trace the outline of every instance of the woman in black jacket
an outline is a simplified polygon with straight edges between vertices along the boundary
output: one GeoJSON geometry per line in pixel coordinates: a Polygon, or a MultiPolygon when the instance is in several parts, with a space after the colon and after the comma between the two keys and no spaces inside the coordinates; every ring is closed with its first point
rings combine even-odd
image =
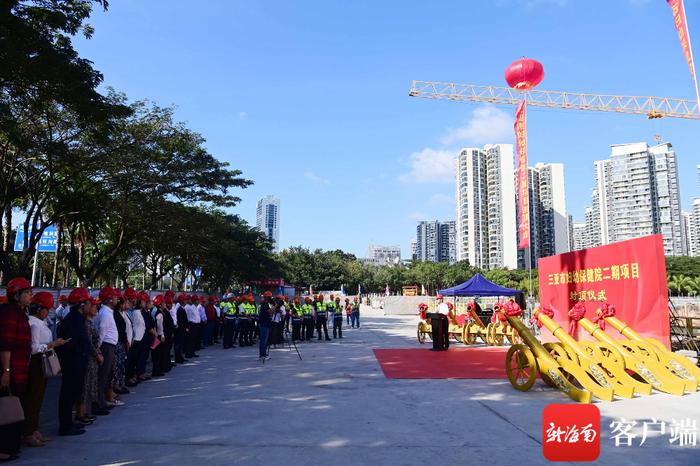
{"type": "Polygon", "coordinates": [[[57,337],[67,340],[65,344],[56,350],[61,364],[62,381],[59,399],[59,435],[79,435],[85,432],[81,425],[74,424],[72,414],[72,407],[81,399],[87,362],[92,352],[91,343],[86,329],[85,316],[90,300],[90,296],[87,288],[76,288],[71,291],[68,299],[70,306],[70,311],[58,328],[57,337]]]}

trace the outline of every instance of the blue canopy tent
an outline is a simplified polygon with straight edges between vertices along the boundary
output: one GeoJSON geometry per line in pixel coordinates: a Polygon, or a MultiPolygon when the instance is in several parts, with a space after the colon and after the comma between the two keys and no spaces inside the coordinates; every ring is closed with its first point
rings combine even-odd
{"type": "Polygon", "coordinates": [[[457,286],[438,291],[445,296],[479,296],[483,297],[490,296],[516,296],[523,291],[499,286],[488,280],[478,273],[469,280],[457,286]]]}

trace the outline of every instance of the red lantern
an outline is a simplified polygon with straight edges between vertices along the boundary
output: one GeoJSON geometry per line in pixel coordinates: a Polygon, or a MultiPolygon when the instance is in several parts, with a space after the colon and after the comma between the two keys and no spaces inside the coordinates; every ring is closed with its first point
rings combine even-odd
{"type": "Polygon", "coordinates": [[[523,58],[512,62],[505,72],[505,78],[509,86],[522,91],[531,89],[537,86],[544,78],[544,72],[542,64],[534,59],[523,58]]]}

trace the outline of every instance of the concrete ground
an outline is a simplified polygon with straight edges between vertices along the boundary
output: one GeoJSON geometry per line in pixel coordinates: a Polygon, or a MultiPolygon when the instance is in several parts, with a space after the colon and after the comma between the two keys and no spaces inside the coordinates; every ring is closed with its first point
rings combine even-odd
{"type": "MultiPolygon", "coordinates": [[[[16,465],[79,464],[102,465],[153,464],[208,466],[238,464],[321,465],[368,464],[425,465],[444,464],[533,465],[549,463],[542,456],[541,414],[544,407],[551,403],[569,403],[568,398],[538,382],[530,392],[515,391],[506,380],[386,380],[371,350],[377,348],[419,347],[415,335],[416,318],[363,314],[362,329],[346,329],[343,340],[298,344],[303,360],[287,348],[272,350],[272,359],[263,365],[257,359],[257,348],[205,349],[192,363],[174,368],[167,376],[144,383],[122,398],[127,403],[101,418],[80,437],[56,437],[57,380],[52,380],[42,417],[42,430],[55,439],[44,448],[25,448],[16,465]]],[[[641,447],[641,422],[654,418],[668,422],[689,418],[700,425],[700,392],[680,397],[661,394],[596,404],[601,410],[601,454],[597,464],[624,465],[700,465],[700,446],[682,447],[669,443],[669,435],[652,434],[641,447]],[[639,421],[632,447],[614,445],[609,422],[622,419],[639,421]]]]}

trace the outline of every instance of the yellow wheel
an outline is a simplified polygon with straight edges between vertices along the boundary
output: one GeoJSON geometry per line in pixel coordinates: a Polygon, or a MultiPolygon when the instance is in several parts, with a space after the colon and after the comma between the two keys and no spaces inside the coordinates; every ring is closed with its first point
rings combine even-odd
{"type": "Polygon", "coordinates": [[[502,328],[501,324],[492,324],[491,331],[491,344],[494,346],[502,346],[504,339],[504,335],[502,332],[502,328]]]}
{"type": "Polygon", "coordinates": [[[470,345],[474,344],[476,341],[476,334],[471,332],[476,329],[476,324],[465,323],[463,330],[463,335],[462,339],[463,343],[470,345]]]}
{"type": "Polygon", "coordinates": [[[425,334],[422,330],[422,323],[418,323],[417,332],[418,343],[423,344],[425,343],[425,334]]]}
{"type": "Polygon", "coordinates": [[[495,333],[495,326],[493,323],[489,323],[486,327],[485,336],[485,340],[486,344],[492,346],[495,344],[492,338],[492,337],[495,333]]]}
{"type": "Polygon", "coordinates": [[[524,342],[523,341],[516,329],[513,327],[509,327],[509,330],[507,334],[508,340],[509,340],[511,344],[521,344],[524,342]]]}
{"type": "Polygon", "coordinates": [[[511,346],[506,355],[506,372],[511,385],[516,389],[522,391],[527,391],[534,385],[538,372],[536,360],[531,350],[527,346],[520,344],[511,346]]]}

